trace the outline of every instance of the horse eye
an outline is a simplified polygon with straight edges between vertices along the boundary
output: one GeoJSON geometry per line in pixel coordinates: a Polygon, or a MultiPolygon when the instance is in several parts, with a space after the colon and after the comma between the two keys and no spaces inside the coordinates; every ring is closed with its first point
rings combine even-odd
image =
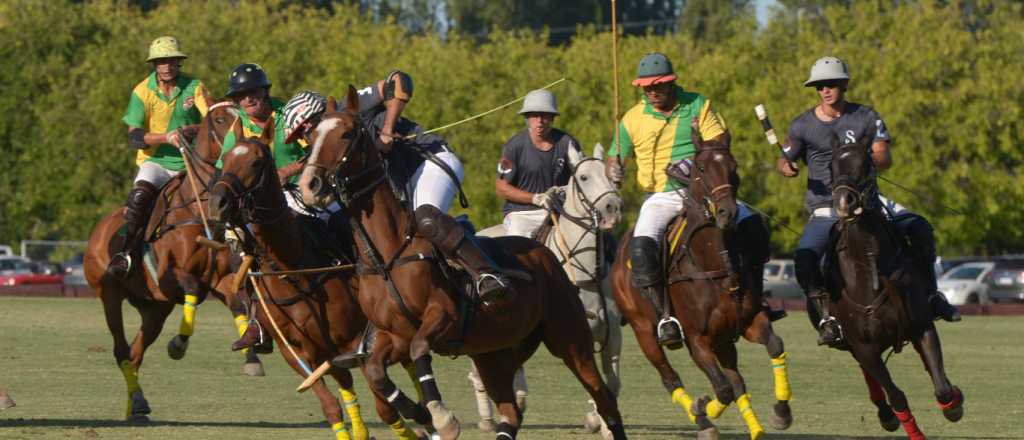
{"type": "Polygon", "coordinates": [[[589,178],[588,176],[584,175],[582,176],[580,176],[580,180],[584,182],[586,182],[589,178]]]}
{"type": "Polygon", "coordinates": [[[225,122],[225,119],[223,118],[215,118],[214,121],[217,125],[222,124],[225,122]]]}

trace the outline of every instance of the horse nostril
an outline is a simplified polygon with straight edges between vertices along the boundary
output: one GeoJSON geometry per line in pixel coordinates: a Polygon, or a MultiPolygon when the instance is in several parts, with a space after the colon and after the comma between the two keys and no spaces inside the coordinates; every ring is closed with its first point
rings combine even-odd
{"type": "Polygon", "coordinates": [[[322,180],[319,176],[315,176],[310,179],[309,187],[312,193],[316,194],[320,194],[323,184],[322,180]]]}
{"type": "Polygon", "coordinates": [[[215,201],[216,206],[220,212],[223,212],[227,210],[228,206],[228,201],[226,197],[217,197],[216,196],[215,201]]]}

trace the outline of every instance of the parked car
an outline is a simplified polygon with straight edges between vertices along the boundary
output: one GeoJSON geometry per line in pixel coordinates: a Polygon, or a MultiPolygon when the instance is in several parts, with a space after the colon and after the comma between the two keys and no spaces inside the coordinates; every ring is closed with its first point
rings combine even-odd
{"type": "Polygon", "coordinates": [[[795,272],[795,266],[793,260],[789,259],[773,259],[764,265],[764,294],[766,297],[787,298],[803,298],[803,294],[802,290],[796,281],[795,272]]]}
{"type": "Polygon", "coordinates": [[[23,257],[17,256],[2,256],[0,259],[0,275],[28,274],[32,273],[31,261],[23,257]]]}
{"type": "Polygon", "coordinates": [[[78,254],[62,264],[65,275],[64,282],[65,285],[76,286],[86,286],[88,284],[84,276],[83,261],[83,254],[78,254]]]}
{"type": "Polygon", "coordinates": [[[943,274],[938,281],[938,288],[952,305],[977,304],[986,304],[990,302],[989,293],[989,285],[986,281],[988,276],[996,266],[996,262],[971,262],[959,264],[943,274]]]}
{"type": "Polygon", "coordinates": [[[51,263],[45,262],[33,262],[22,257],[14,256],[16,257],[0,257],[0,286],[9,286],[35,284],[62,284],[64,275],[56,266],[51,263]]]}
{"type": "Polygon", "coordinates": [[[992,302],[1000,303],[1003,302],[1014,302],[1019,303],[1024,302],[1024,260],[1015,260],[998,260],[995,267],[987,276],[986,282],[989,286],[989,296],[992,302]]]}
{"type": "Polygon", "coordinates": [[[10,256],[14,255],[13,250],[10,246],[6,245],[0,245],[0,256],[10,256]]]}

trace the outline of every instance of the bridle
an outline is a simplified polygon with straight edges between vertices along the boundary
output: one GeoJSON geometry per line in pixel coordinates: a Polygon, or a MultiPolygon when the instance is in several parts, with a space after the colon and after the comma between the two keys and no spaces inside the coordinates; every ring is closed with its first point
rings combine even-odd
{"type": "MultiPolygon", "coordinates": [[[[704,192],[701,202],[706,219],[710,220],[715,210],[714,207],[719,205],[723,202],[725,198],[731,196],[736,187],[730,182],[718,185],[712,188],[703,176],[706,171],[705,166],[694,160],[694,166],[698,172],[694,174],[691,180],[700,185],[704,192]]],[[[722,145],[702,146],[696,153],[711,152],[720,150],[728,152],[730,147],[722,145]]]]}
{"type": "MultiPolygon", "coordinates": [[[[328,186],[337,200],[344,205],[349,205],[353,202],[372,192],[376,187],[385,181],[387,177],[382,159],[370,166],[365,166],[362,170],[350,175],[343,174],[343,168],[356,154],[360,154],[360,162],[365,165],[369,149],[367,143],[370,137],[367,129],[360,121],[359,116],[346,111],[345,114],[350,114],[355,122],[355,129],[345,132],[340,138],[350,140],[349,145],[341,159],[331,169],[318,163],[307,161],[307,166],[325,171],[328,186]],[[369,175],[370,182],[363,181],[369,175]]],[[[323,117],[320,123],[332,118],[338,118],[338,116],[323,117]]]]}
{"type": "MultiPolygon", "coordinates": [[[[865,167],[867,159],[861,167],[861,172],[859,176],[852,176],[849,174],[840,174],[834,177],[831,190],[833,201],[837,193],[841,191],[846,191],[854,195],[854,204],[864,209],[868,208],[863,204],[866,198],[864,186],[869,176],[865,167]]],[[[836,169],[836,162],[842,158],[845,152],[860,148],[859,144],[849,144],[837,148],[833,157],[832,169],[834,174],[836,169]]],[[[855,212],[843,220],[846,222],[852,222],[857,220],[861,215],[855,212]]],[[[845,154],[856,154],[855,152],[845,154]]]]}
{"type": "Polygon", "coordinates": [[[258,206],[255,196],[267,186],[268,179],[272,174],[276,179],[275,163],[267,145],[250,140],[249,143],[257,145],[262,149],[266,156],[263,163],[258,171],[259,178],[253,186],[245,188],[240,177],[232,172],[222,172],[217,181],[211,187],[224,186],[231,195],[232,199],[237,201],[238,214],[243,224],[271,224],[280,221],[289,209],[283,209],[258,206]]]}

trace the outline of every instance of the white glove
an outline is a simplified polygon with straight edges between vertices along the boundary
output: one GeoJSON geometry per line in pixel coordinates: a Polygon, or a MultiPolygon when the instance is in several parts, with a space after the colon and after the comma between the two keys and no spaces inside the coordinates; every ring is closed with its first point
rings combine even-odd
{"type": "Polygon", "coordinates": [[[621,184],[625,176],[625,172],[623,166],[617,161],[613,162],[609,162],[606,171],[607,176],[610,181],[617,186],[621,184]]]}
{"type": "Polygon", "coordinates": [[[181,138],[181,134],[180,129],[176,129],[172,131],[165,134],[166,139],[166,143],[170,144],[177,148],[181,149],[182,147],[180,142],[181,138]]]}
{"type": "Polygon", "coordinates": [[[542,193],[533,194],[532,203],[537,206],[543,208],[550,210],[557,204],[560,190],[558,187],[552,187],[542,193]]]}

